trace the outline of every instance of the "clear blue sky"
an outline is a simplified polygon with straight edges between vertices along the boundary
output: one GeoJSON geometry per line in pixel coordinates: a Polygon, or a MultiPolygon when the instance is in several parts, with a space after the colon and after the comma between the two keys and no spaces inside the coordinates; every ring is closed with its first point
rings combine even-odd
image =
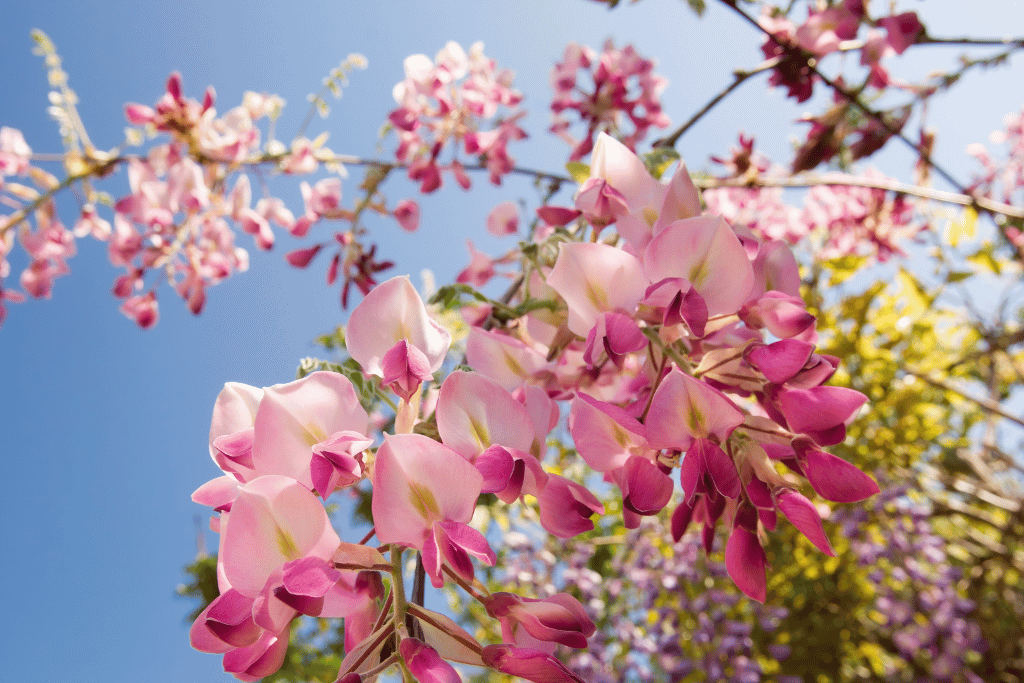
{"type": "MultiPolygon", "coordinates": [[[[12,307],[0,335],[0,447],[6,475],[0,513],[4,680],[179,683],[235,680],[220,671],[220,657],[191,651],[183,618],[192,605],[173,596],[183,567],[196,553],[193,516],[207,513],[188,499],[194,489],[217,473],[207,454],[206,438],[214,398],[226,380],[263,386],[292,379],[298,359],[314,352],[310,340],[343,320],[336,289],[323,286],[323,262],[301,272],[283,265],[281,254],[295,243],[285,235],[272,255],[251,250],[252,270],[210,290],[207,311],[195,319],[169,291],[162,292],[160,324],[143,332],[119,313],[109,290],[116,272],[105,261],[105,247],[82,240],[69,277],[57,281],[53,299],[12,307]]],[[[568,148],[547,135],[548,72],[570,39],[598,47],[608,36],[657,58],[670,83],[664,102],[673,121],[679,123],[729,80],[730,71],[757,63],[759,36],[713,3],[707,19],[698,21],[679,0],[649,0],[612,11],[583,0],[509,3],[449,2],[310,3],[157,1],[9,2],[0,25],[0,124],[20,128],[36,152],[60,151],[55,126],[45,116],[47,86],[40,59],[30,53],[29,29],[42,28],[55,42],[82,102],[80,110],[95,143],[112,147],[121,140],[124,102],[153,103],[172,69],[182,71],[187,94],[198,98],[208,83],[216,87],[221,111],[237,104],[244,89],[279,93],[289,102],[277,131],[286,140],[306,114],[305,95],[318,89],[322,77],[351,51],[367,55],[371,69],[357,73],[327,123],[315,122],[311,131],[329,130],[334,151],[372,156],[405,55],[420,52],[432,55],[449,40],[486,43],[486,54],[516,71],[530,111],[526,124],[534,138],[512,152],[525,165],[559,171],[568,148]]],[[[450,187],[423,201],[423,228],[411,237],[383,220],[378,226],[383,253],[399,262],[392,274],[416,273],[429,265],[444,283],[466,265],[465,237],[494,252],[500,247],[483,230],[488,209],[503,199],[536,201],[530,187],[510,181],[499,191],[480,179],[470,195],[450,187]]],[[[789,123],[804,110],[765,90],[764,80],[749,83],[677,146],[693,169],[703,167],[709,154],[727,152],[740,128],[757,134],[759,145],[780,159],[797,129],[789,123]]],[[[967,142],[982,141],[1024,97],[1019,59],[1012,68],[972,77],[954,101],[938,101],[930,121],[942,131],[938,156],[966,179],[974,165],[962,152],[967,142]]],[[[1016,2],[958,2],[902,3],[930,14],[932,34],[1024,35],[1024,19],[1016,2]]],[[[411,185],[394,181],[386,190],[392,201],[415,194],[411,185]]],[[[906,153],[886,155],[895,172],[908,166],[906,153]]],[[[73,222],[73,202],[63,201],[64,220],[73,222]]],[[[948,60],[951,52],[936,50],[927,54],[948,60]]],[[[114,183],[109,191],[123,195],[125,186],[114,183]]],[[[14,260],[13,286],[23,260],[14,260]]],[[[300,207],[293,188],[291,208],[300,207]]]]}

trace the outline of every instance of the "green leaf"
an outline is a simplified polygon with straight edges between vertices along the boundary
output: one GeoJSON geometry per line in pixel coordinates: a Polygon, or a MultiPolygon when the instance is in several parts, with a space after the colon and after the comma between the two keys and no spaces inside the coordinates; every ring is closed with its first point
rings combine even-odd
{"type": "Polygon", "coordinates": [[[566,165],[566,170],[576,183],[583,184],[590,176],[590,166],[582,162],[576,161],[574,162],[568,162],[566,165]]]}
{"type": "Polygon", "coordinates": [[[706,5],[704,0],[686,0],[686,1],[690,8],[698,17],[702,17],[706,10],[706,5]]]}
{"type": "Polygon", "coordinates": [[[314,343],[329,351],[341,350],[346,349],[344,328],[339,325],[333,332],[318,336],[314,339],[314,343]]]}
{"type": "Polygon", "coordinates": [[[667,169],[681,158],[680,154],[674,149],[670,147],[657,147],[643,155],[642,159],[649,172],[657,179],[661,179],[667,169]]]}
{"type": "Polygon", "coordinates": [[[950,221],[947,227],[947,240],[949,244],[955,247],[964,239],[969,240],[975,236],[978,216],[977,211],[972,207],[966,207],[960,217],[956,220],[950,221]]]}
{"type": "Polygon", "coordinates": [[[829,282],[829,286],[835,286],[844,282],[852,276],[862,267],[866,260],[866,257],[855,255],[849,255],[823,262],[824,267],[830,271],[829,282]]]}
{"type": "Polygon", "coordinates": [[[980,270],[991,272],[1001,276],[1002,267],[998,259],[993,256],[993,244],[986,244],[973,254],[967,256],[967,260],[974,265],[980,270]]]}

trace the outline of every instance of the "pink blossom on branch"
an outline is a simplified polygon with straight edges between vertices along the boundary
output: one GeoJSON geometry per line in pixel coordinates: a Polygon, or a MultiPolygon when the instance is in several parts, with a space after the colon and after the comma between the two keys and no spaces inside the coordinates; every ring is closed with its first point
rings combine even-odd
{"type": "Polygon", "coordinates": [[[0,180],[5,176],[21,175],[27,172],[31,161],[32,150],[26,142],[20,130],[4,126],[0,128],[0,180]]]}
{"type": "Polygon", "coordinates": [[[609,39],[600,55],[588,47],[572,43],[566,47],[563,59],[553,68],[550,81],[555,94],[550,108],[553,113],[551,130],[573,147],[570,157],[571,162],[583,159],[593,148],[595,134],[605,133],[619,138],[631,151],[645,138],[651,127],[666,128],[670,121],[661,108],[660,96],[667,84],[667,79],[654,73],[655,63],[640,56],[631,45],[617,50],[609,39]],[[578,138],[569,132],[574,123],[566,114],[574,110],[586,128],[586,132],[578,138]],[[579,83],[579,71],[583,71],[590,77],[579,83]]]}
{"type": "Polygon", "coordinates": [[[457,43],[449,42],[432,60],[425,55],[412,55],[405,60],[405,79],[395,86],[393,94],[398,106],[388,117],[399,139],[396,158],[409,166],[408,177],[420,183],[420,192],[429,193],[442,187],[442,170],[449,169],[463,188],[468,190],[469,180],[458,157],[460,145],[466,154],[482,157],[493,184],[500,184],[501,178],[512,170],[514,163],[507,150],[507,143],[527,137],[517,123],[526,113],[516,108],[523,96],[513,88],[514,76],[510,70],[498,70],[493,60],[483,55],[483,43],[475,43],[467,54],[457,43]],[[440,159],[447,146],[451,157],[450,162],[440,159]]]}
{"type": "Polygon", "coordinates": [[[398,202],[394,208],[393,215],[403,230],[407,232],[414,232],[418,229],[420,220],[420,212],[419,205],[413,200],[409,199],[405,199],[398,202]]]}
{"type": "Polygon", "coordinates": [[[387,353],[398,343],[404,340],[421,352],[427,360],[428,372],[433,373],[439,369],[451,342],[451,336],[445,329],[429,317],[421,298],[407,277],[395,277],[375,287],[351,313],[347,327],[346,345],[350,354],[362,367],[367,374],[384,377],[383,361],[387,353]]]}
{"type": "Polygon", "coordinates": [[[372,510],[377,537],[384,543],[395,543],[422,551],[427,573],[435,587],[443,586],[445,580],[443,568],[447,567],[467,581],[471,581],[474,575],[470,555],[492,565],[496,557],[483,536],[469,525],[484,478],[471,464],[455,451],[429,438],[416,434],[400,434],[386,437],[384,444],[378,449],[374,468],[372,510]]]}

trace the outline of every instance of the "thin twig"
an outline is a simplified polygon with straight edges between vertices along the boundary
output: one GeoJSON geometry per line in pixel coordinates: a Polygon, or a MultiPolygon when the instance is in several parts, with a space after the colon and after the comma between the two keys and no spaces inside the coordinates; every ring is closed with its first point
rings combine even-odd
{"type": "Polygon", "coordinates": [[[906,373],[923,381],[937,388],[954,393],[964,399],[974,403],[983,409],[1013,422],[1024,428],[1024,420],[1008,412],[998,403],[986,398],[973,396],[958,388],[942,380],[937,379],[911,369],[904,368],[906,373]]]}
{"type": "Polygon", "coordinates": [[[829,87],[862,112],[878,123],[889,135],[899,139],[917,153],[921,160],[933,169],[962,194],[970,194],[964,185],[957,180],[943,167],[936,163],[927,152],[892,126],[881,113],[875,111],[862,102],[856,94],[848,90],[820,71],[817,66],[817,58],[791,42],[762,26],[732,0],[720,0],[728,7],[757,29],[788,49],[805,55],[808,68],[829,87]]]}
{"type": "Polygon", "coordinates": [[[375,527],[372,527],[368,533],[363,537],[363,539],[359,541],[358,545],[364,545],[374,536],[376,532],[375,527]]]}
{"type": "Polygon", "coordinates": [[[782,60],[781,55],[767,60],[750,70],[738,70],[733,72],[734,78],[733,82],[715,96],[675,131],[670,135],[653,142],[652,147],[674,147],[679,138],[685,133],[721,101],[750,77],[776,67],[782,60]]]}
{"type": "Polygon", "coordinates": [[[931,45],[935,46],[952,45],[993,46],[1014,46],[1024,48],[1024,38],[994,38],[950,37],[932,37],[925,35],[920,35],[915,42],[916,45],[931,45]]]}
{"type": "Polygon", "coordinates": [[[977,205],[987,211],[1016,218],[1024,218],[1024,209],[982,197],[907,184],[892,180],[866,178],[838,172],[822,174],[803,174],[796,176],[770,176],[762,175],[751,178],[694,178],[694,184],[701,189],[710,189],[726,187],[773,187],[806,188],[824,185],[839,186],[853,186],[885,190],[945,203],[967,206],[977,205]]]}

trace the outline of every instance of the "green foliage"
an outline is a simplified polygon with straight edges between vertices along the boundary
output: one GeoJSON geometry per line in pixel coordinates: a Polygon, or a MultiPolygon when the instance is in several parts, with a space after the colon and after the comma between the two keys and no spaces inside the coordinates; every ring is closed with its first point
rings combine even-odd
{"type": "Polygon", "coordinates": [[[289,644],[283,665],[276,673],[262,679],[263,683],[332,683],[338,675],[344,651],[344,633],[342,623],[337,620],[303,617],[292,626],[289,644]]]}
{"type": "MultiPolygon", "coordinates": [[[[843,358],[843,366],[834,381],[860,390],[870,397],[866,410],[848,429],[848,439],[832,451],[893,481],[918,481],[936,508],[932,523],[956,554],[952,561],[964,572],[963,592],[977,604],[976,618],[990,647],[972,667],[985,680],[1024,680],[1024,644],[1019,637],[1019,625],[1024,617],[1024,593],[1007,587],[1020,578],[1018,568],[1024,560],[1024,511],[1019,477],[1011,476],[1014,456],[1002,457],[997,435],[1005,431],[1002,405],[1024,382],[1020,352],[1012,349],[1024,340],[1017,322],[986,322],[971,302],[982,278],[1005,274],[1008,268],[1019,269],[995,243],[987,242],[974,246],[964,256],[972,270],[964,269],[953,248],[939,247],[933,252],[938,269],[931,283],[901,267],[890,280],[878,279],[862,290],[818,306],[821,351],[843,358]],[[946,293],[951,286],[957,288],[955,299],[946,293]]],[[[878,677],[878,663],[894,648],[877,637],[867,649],[860,648],[861,663],[835,680],[862,680],[865,667],[878,677]]],[[[951,242],[962,244],[974,238],[976,217],[968,211],[950,227],[951,242]]],[[[841,283],[857,268],[854,258],[823,264],[831,285],[841,283]]],[[[861,639],[872,636],[871,621],[849,630],[861,639]]],[[[886,521],[877,519],[877,533],[884,534],[886,521]]],[[[839,650],[856,654],[850,640],[839,650]]],[[[804,590],[796,585],[794,596],[804,590]]]]}
{"type": "Polygon", "coordinates": [[[673,148],[665,146],[654,147],[650,152],[643,155],[642,159],[648,171],[657,179],[661,179],[670,166],[681,159],[681,155],[673,148]]]}
{"type": "Polygon", "coordinates": [[[582,162],[576,161],[566,163],[566,169],[570,176],[577,184],[581,185],[590,177],[590,166],[582,162]]]}
{"type": "Polygon", "coordinates": [[[206,556],[198,558],[191,564],[183,568],[189,581],[179,586],[177,592],[180,596],[198,601],[198,605],[185,617],[188,623],[193,622],[198,616],[219,594],[216,572],[216,556],[206,556]]]}
{"type": "Polygon", "coordinates": [[[500,324],[504,324],[522,317],[531,312],[538,310],[554,310],[558,304],[552,300],[529,300],[513,306],[490,298],[465,283],[455,283],[440,288],[429,300],[429,304],[440,306],[443,311],[449,311],[460,308],[474,301],[485,304],[491,307],[491,317],[500,324]]]}

